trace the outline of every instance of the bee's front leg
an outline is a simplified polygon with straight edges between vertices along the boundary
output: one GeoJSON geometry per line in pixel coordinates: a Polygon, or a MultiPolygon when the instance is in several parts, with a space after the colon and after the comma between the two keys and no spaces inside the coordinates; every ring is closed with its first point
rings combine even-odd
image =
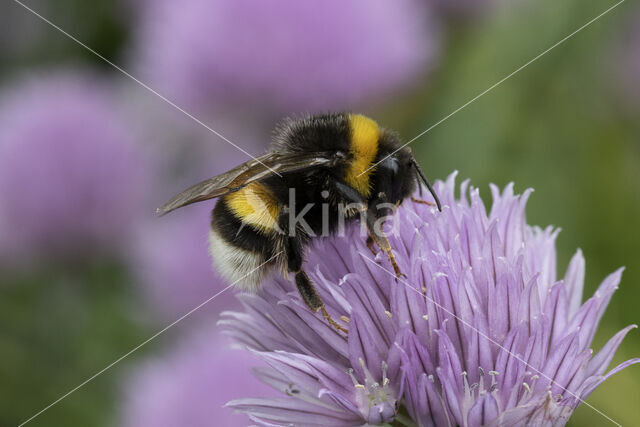
{"type": "MultiPolygon", "coordinates": [[[[369,229],[369,221],[367,221],[369,230],[369,236],[387,256],[395,272],[396,278],[399,278],[405,276],[400,269],[394,254],[391,246],[385,233],[381,230],[375,231],[372,226],[369,229]]],[[[373,215],[368,215],[371,217],[373,215]]]]}
{"type": "MultiPolygon", "coordinates": [[[[351,202],[360,204],[361,208],[361,215],[366,224],[370,239],[386,254],[393,268],[397,278],[404,276],[399,267],[396,260],[390,244],[386,235],[382,230],[377,230],[375,225],[377,217],[376,213],[363,197],[354,189],[346,184],[339,181],[334,181],[335,188],[343,197],[351,202]]],[[[373,244],[369,245],[369,239],[367,239],[367,245],[371,251],[373,244]]],[[[386,197],[383,192],[378,197],[386,197]]]]}
{"type": "Polygon", "coordinates": [[[368,248],[374,256],[377,256],[377,251],[376,251],[374,246],[375,244],[374,239],[369,235],[366,240],[366,244],[368,248]]]}
{"type": "Polygon", "coordinates": [[[435,203],[421,199],[419,199],[413,196],[411,196],[411,200],[416,203],[423,204],[430,206],[435,206],[435,203]]]}

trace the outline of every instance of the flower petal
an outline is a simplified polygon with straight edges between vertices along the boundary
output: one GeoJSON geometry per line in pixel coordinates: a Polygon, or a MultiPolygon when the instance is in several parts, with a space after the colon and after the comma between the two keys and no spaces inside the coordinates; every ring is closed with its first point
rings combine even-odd
{"type": "Polygon", "coordinates": [[[225,405],[238,411],[250,414],[255,419],[273,423],[280,423],[288,425],[292,424],[303,426],[361,426],[364,422],[352,414],[334,411],[310,403],[295,399],[285,398],[257,399],[259,398],[247,398],[232,401],[225,405]]]}

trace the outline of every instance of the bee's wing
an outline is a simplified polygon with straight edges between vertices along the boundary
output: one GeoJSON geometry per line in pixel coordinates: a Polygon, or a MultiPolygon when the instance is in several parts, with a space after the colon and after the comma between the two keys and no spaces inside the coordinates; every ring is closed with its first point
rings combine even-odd
{"type": "Polygon", "coordinates": [[[332,166],[344,158],[335,152],[289,153],[283,153],[271,152],[242,164],[229,171],[196,184],[175,196],[157,210],[158,214],[163,215],[181,207],[194,203],[222,196],[238,190],[252,182],[261,180],[276,174],[285,174],[298,171],[310,170],[315,168],[332,166]]]}

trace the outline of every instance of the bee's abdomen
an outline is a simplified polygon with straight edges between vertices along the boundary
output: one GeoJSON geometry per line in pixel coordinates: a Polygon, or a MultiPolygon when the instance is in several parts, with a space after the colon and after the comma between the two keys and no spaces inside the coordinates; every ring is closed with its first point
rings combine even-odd
{"type": "Polygon", "coordinates": [[[264,184],[257,182],[253,182],[240,190],[229,194],[223,197],[223,202],[231,213],[239,220],[264,234],[270,234],[277,230],[278,224],[278,219],[281,207],[273,192],[264,184]]]}
{"type": "Polygon", "coordinates": [[[275,247],[272,237],[250,223],[244,222],[238,218],[236,214],[229,205],[227,198],[222,198],[216,205],[214,209],[209,240],[209,247],[214,265],[224,278],[230,282],[247,290],[256,291],[261,283],[270,273],[276,261],[265,264],[274,254],[272,253],[275,247]]]}
{"type": "Polygon", "coordinates": [[[250,251],[234,245],[225,240],[213,227],[210,232],[209,241],[209,249],[214,265],[221,275],[231,284],[253,292],[257,291],[261,282],[269,275],[272,265],[263,265],[266,260],[260,253],[250,251]]]}

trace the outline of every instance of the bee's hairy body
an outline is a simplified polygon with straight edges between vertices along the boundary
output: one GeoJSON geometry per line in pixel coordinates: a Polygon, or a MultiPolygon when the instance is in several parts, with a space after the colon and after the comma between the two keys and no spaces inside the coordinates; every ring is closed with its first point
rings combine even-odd
{"type": "MultiPolygon", "coordinates": [[[[390,198],[380,201],[394,203],[414,191],[416,182],[413,178],[402,183],[392,179],[398,172],[397,158],[393,158],[387,165],[368,170],[375,163],[401,146],[399,139],[392,133],[379,128],[373,120],[359,115],[333,114],[287,122],[278,129],[274,148],[282,152],[295,151],[334,151],[337,156],[344,156],[348,159],[341,167],[324,170],[316,170],[290,174],[282,177],[272,176],[261,182],[252,183],[238,191],[223,196],[214,208],[210,236],[210,251],[216,267],[227,279],[248,290],[256,290],[264,279],[274,270],[291,271],[285,249],[289,235],[279,224],[282,220],[289,221],[288,214],[295,211],[289,205],[291,188],[295,193],[297,213],[308,204],[313,205],[303,218],[315,235],[335,232],[340,220],[339,203],[348,204],[353,202],[334,190],[335,179],[349,186],[368,202],[375,201],[379,193],[384,193],[390,198]],[[264,263],[278,253],[282,254],[268,263],[264,263]],[[329,214],[324,220],[322,205],[329,214]],[[400,184],[400,188],[393,188],[389,183],[400,184]]],[[[295,233],[303,250],[311,238],[305,230],[297,229],[295,233]]]]}
{"type": "Polygon", "coordinates": [[[374,221],[388,214],[391,208],[412,195],[420,178],[425,182],[439,208],[439,200],[410,152],[395,133],[380,127],[373,120],[361,115],[338,113],[286,120],[277,128],[272,146],[268,153],[222,174],[197,184],[177,195],[158,210],[163,214],[192,203],[220,197],[212,213],[210,237],[210,251],[215,265],[228,280],[246,290],[256,290],[266,277],[278,270],[285,274],[293,273],[297,287],[306,304],[314,311],[322,310],[322,314],[337,330],[346,330],[331,318],[303,268],[304,250],[315,236],[332,234],[345,222],[358,216],[365,222],[369,235],[368,244],[374,242],[385,252],[398,276],[400,272],[386,236],[374,226],[374,221]],[[306,227],[296,220],[301,217],[306,227]]]}

